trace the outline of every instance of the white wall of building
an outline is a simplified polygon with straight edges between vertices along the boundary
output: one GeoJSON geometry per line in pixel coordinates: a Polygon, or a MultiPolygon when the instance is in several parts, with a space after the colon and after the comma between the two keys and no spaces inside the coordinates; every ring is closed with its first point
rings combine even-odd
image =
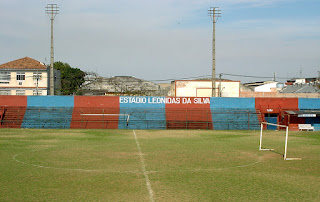
{"type": "Polygon", "coordinates": [[[277,83],[279,82],[273,82],[271,83],[266,84],[256,87],[255,88],[255,92],[272,92],[272,87],[273,89],[277,88],[277,83]]]}
{"type": "MultiPolygon", "coordinates": [[[[175,96],[180,97],[212,97],[212,82],[207,80],[178,80],[180,81],[175,81],[175,96]]],[[[216,96],[219,96],[219,90],[221,89],[221,93],[221,97],[239,97],[240,95],[240,82],[238,81],[217,81],[216,84],[216,96]],[[220,82],[221,84],[221,88],[220,87],[220,82]]]]}
{"type": "Polygon", "coordinates": [[[305,84],[306,83],[306,79],[296,79],[295,83],[300,84],[305,84]]]}
{"type": "Polygon", "coordinates": [[[48,77],[47,72],[43,70],[34,70],[36,71],[29,70],[25,71],[21,70],[14,71],[6,70],[0,70],[3,72],[9,72],[10,74],[10,79],[0,80],[0,94],[19,95],[47,95],[47,94],[48,82],[47,84],[48,77]],[[37,77],[39,78],[37,83],[37,77]]]}

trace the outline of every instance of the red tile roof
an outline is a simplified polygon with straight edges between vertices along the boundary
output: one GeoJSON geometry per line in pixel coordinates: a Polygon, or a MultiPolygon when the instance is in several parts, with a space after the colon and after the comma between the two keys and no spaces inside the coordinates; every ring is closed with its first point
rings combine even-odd
{"type": "Polygon", "coordinates": [[[37,69],[46,70],[47,68],[44,64],[38,61],[28,57],[24,57],[24,58],[19,59],[3,64],[0,65],[0,69],[33,69],[37,69]]]}

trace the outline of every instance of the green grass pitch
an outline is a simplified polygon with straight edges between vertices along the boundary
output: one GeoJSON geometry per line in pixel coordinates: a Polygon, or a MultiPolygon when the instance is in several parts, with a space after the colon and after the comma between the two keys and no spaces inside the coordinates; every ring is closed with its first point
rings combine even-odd
{"type": "Polygon", "coordinates": [[[285,131],[264,131],[263,146],[274,148],[274,151],[259,151],[259,139],[260,131],[222,131],[190,130],[60,130],[25,129],[0,129],[0,201],[155,201],[280,201],[320,201],[320,132],[289,132],[288,157],[299,157],[303,160],[293,161],[283,161],[285,131]]]}

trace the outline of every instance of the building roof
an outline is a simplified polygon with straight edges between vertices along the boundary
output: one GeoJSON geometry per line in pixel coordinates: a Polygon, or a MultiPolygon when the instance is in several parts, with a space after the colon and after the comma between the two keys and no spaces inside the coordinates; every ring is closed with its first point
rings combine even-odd
{"type": "Polygon", "coordinates": [[[320,91],[317,87],[309,84],[297,84],[295,85],[289,85],[285,87],[286,88],[282,89],[283,90],[279,92],[281,93],[319,93],[320,91]]]}
{"type": "Polygon", "coordinates": [[[272,83],[279,83],[276,81],[257,81],[259,82],[244,83],[243,86],[250,87],[256,87],[272,83]]]}
{"type": "Polygon", "coordinates": [[[33,69],[46,70],[47,68],[43,63],[28,57],[24,57],[24,58],[19,59],[3,64],[0,65],[0,69],[10,69],[8,70],[17,69],[21,70],[23,69],[27,70],[29,69],[33,69]]]}
{"type": "Polygon", "coordinates": [[[315,117],[320,115],[320,111],[318,110],[287,110],[289,111],[284,111],[288,114],[292,115],[296,115],[300,117],[315,117]]]}

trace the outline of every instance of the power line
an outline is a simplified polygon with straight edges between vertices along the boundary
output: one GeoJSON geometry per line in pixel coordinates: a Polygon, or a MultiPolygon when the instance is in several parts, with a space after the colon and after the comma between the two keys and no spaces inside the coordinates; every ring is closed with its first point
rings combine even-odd
{"type": "MultiPolygon", "coordinates": [[[[223,73],[218,73],[220,74],[216,74],[216,76],[221,74],[221,76],[230,76],[239,77],[248,78],[265,79],[274,79],[274,76],[262,76],[246,75],[237,74],[223,73]]],[[[159,80],[151,80],[149,81],[157,82],[166,81],[179,80],[196,79],[206,78],[211,79],[209,78],[213,75],[203,75],[201,76],[192,77],[178,78],[163,79],[159,80]]],[[[283,77],[277,77],[277,79],[291,79],[293,78],[283,77]]]]}
{"type": "MultiPolygon", "coordinates": [[[[236,74],[222,73],[222,75],[232,76],[241,77],[250,78],[265,79],[272,79],[275,77],[271,76],[267,77],[259,76],[243,75],[236,74]]],[[[276,77],[279,79],[289,79],[291,78],[285,77],[276,77]]]]}
{"type": "MultiPolygon", "coordinates": [[[[212,75],[211,74],[209,75],[203,75],[188,77],[175,78],[157,79],[151,80],[147,80],[145,81],[157,82],[170,81],[179,80],[183,80],[200,79],[207,79],[209,80],[212,75]]],[[[224,76],[242,77],[247,78],[266,79],[272,79],[275,77],[273,76],[266,77],[262,76],[246,75],[237,74],[223,73],[218,73],[220,74],[216,74],[216,76],[220,76],[221,74],[221,77],[224,76]]],[[[292,77],[277,77],[277,79],[292,79],[292,77]]],[[[45,79],[49,78],[49,77],[42,75],[41,78],[45,79]]],[[[33,76],[29,75],[31,76],[25,76],[25,78],[31,78],[35,76],[31,75],[33,76]]],[[[105,78],[113,78],[111,77],[102,77],[105,78]]],[[[130,82],[135,82],[135,81],[127,81],[130,82]]],[[[320,72],[319,70],[319,74],[320,76],[320,72]]],[[[137,81],[136,82],[140,82],[141,81],[137,81]]],[[[13,78],[15,77],[10,77],[13,78]]],[[[145,80],[144,78],[143,80],[145,80]]]]}

